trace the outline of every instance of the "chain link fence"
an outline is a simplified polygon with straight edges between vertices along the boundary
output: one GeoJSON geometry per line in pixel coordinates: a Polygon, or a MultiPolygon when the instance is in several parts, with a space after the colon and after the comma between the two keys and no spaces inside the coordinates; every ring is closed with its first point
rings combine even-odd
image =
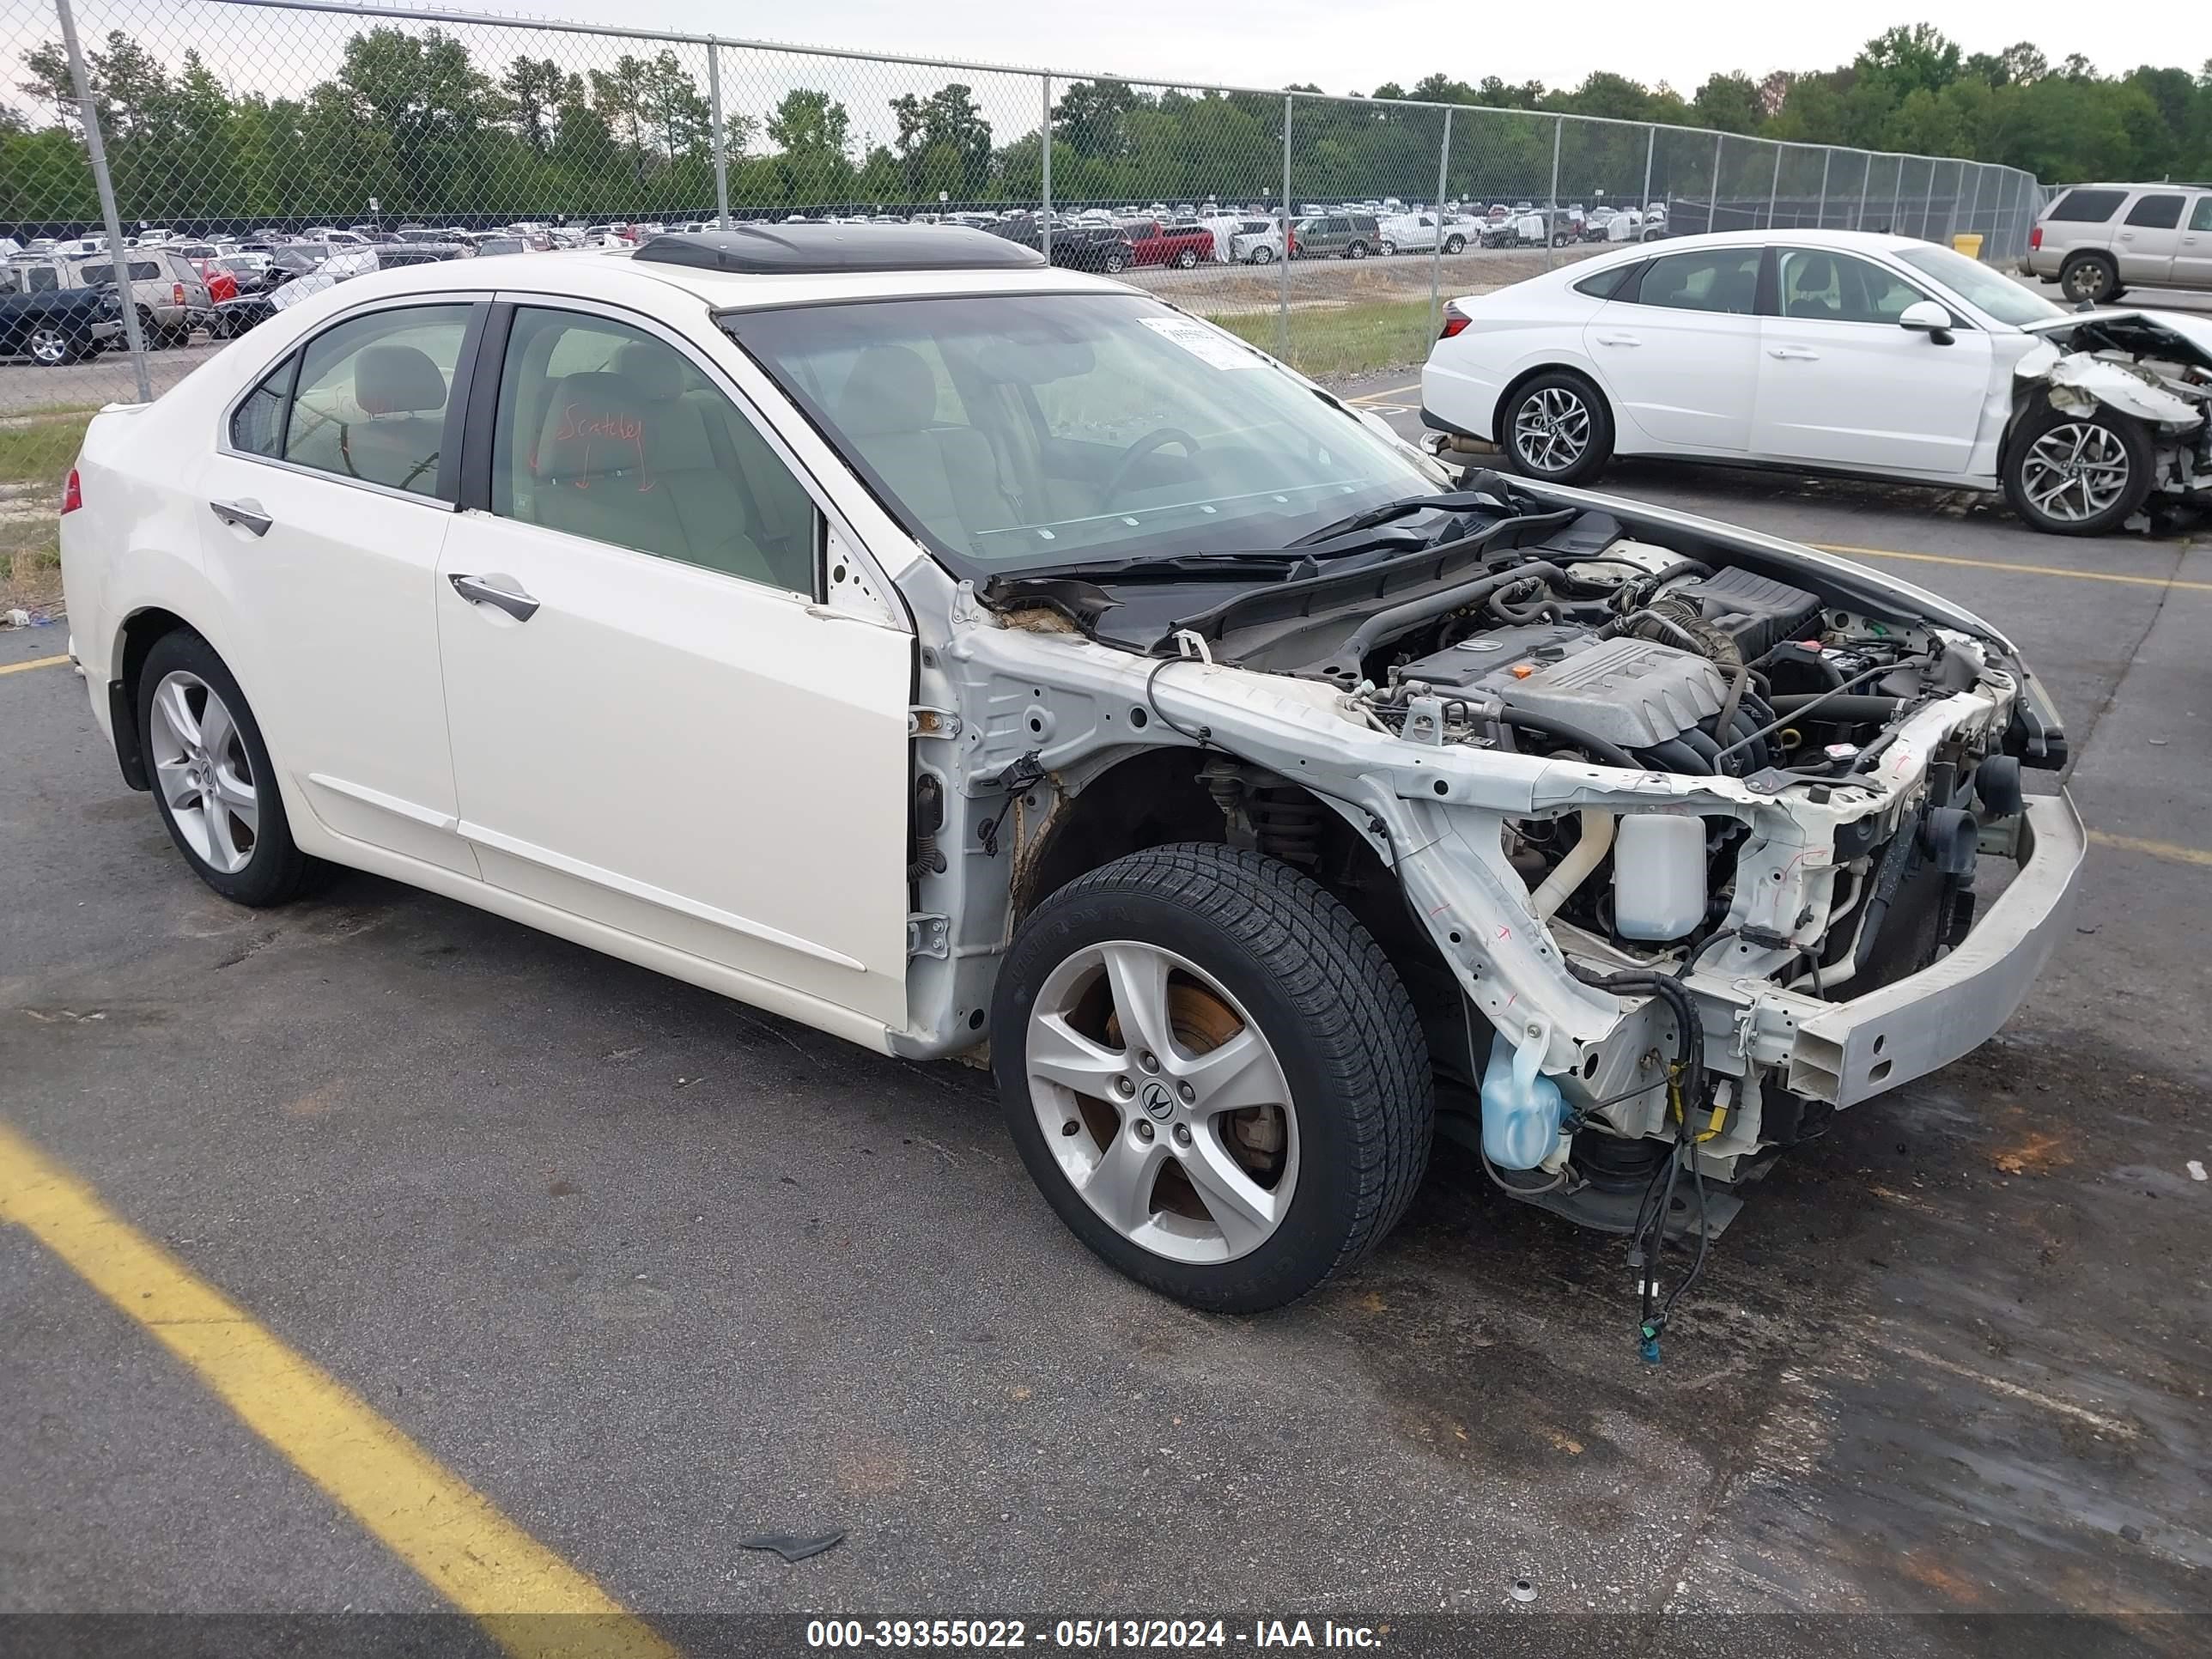
{"type": "Polygon", "coordinates": [[[1323,376],[1418,363],[1437,333],[1438,305],[1627,241],[1765,226],[1879,229],[1941,241],[1978,234],[1983,259],[2016,259],[2044,194],[2017,170],[1540,112],[1161,82],[325,0],[0,0],[0,305],[14,313],[0,344],[0,571],[19,599],[52,567],[52,491],[91,409],[155,395],[280,299],[285,281],[340,254],[345,267],[448,257],[640,238],[667,228],[760,219],[967,220],[1046,250],[1054,262],[1121,274],[1323,376]],[[126,243],[130,305],[93,324],[82,291],[115,279],[108,245],[126,243]]]}

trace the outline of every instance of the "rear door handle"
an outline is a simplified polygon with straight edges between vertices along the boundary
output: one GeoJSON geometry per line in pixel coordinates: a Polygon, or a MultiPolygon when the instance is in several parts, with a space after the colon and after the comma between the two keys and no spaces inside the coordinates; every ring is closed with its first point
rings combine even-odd
{"type": "Polygon", "coordinates": [[[526,622],[539,608],[539,602],[526,593],[514,579],[496,572],[483,575],[453,574],[448,578],[456,592],[471,604],[493,605],[520,622],[526,622]]]}
{"type": "Polygon", "coordinates": [[[1786,346],[1770,349],[1770,356],[1777,359],[1790,360],[1818,361],[1820,354],[1809,349],[1786,346]]]}
{"type": "Polygon", "coordinates": [[[272,518],[264,512],[258,501],[249,497],[233,501],[214,501],[210,502],[210,510],[222,521],[246,530],[257,538],[264,537],[274,523],[272,518]]]}
{"type": "Polygon", "coordinates": [[[1640,337],[1628,334],[1599,334],[1594,337],[1597,343],[1604,345],[1630,347],[1640,346],[1640,337]]]}

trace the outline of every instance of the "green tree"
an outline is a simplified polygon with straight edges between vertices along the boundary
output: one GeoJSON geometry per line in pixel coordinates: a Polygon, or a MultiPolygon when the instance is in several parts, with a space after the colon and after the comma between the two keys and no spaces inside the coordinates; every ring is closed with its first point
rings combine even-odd
{"type": "Polygon", "coordinates": [[[974,101],[971,88],[961,83],[950,83],[923,99],[909,94],[890,100],[890,106],[898,127],[897,149],[916,200],[933,200],[940,191],[952,199],[981,200],[988,189],[992,156],[990,126],[974,101]]]}

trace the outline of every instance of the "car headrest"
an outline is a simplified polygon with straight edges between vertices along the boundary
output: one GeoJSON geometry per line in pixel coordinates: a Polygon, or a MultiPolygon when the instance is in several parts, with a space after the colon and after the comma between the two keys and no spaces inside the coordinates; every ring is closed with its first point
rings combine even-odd
{"type": "Polygon", "coordinates": [[[663,402],[678,397],[685,390],[686,366],[678,351],[659,342],[633,340],[623,343],[616,355],[614,372],[630,380],[646,402],[663,402]]]}
{"type": "Polygon", "coordinates": [[[1835,275],[1834,263],[1828,255],[1813,252],[1802,259],[1794,267],[1790,281],[1792,291],[1799,295],[1823,294],[1833,284],[1835,275]]]}
{"type": "Polygon", "coordinates": [[[368,415],[430,412],[444,409],[447,395],[447,380],[428,356],[416,347],[382,343],[365,348],[356,361],[354,374],[354,401],[368,415]]]}
{"type": "Polygon", "coordinates": [[[839,399],[839,423],[850,436],[869,436],[922,431],[934,423],[937,399],[937,384],[927,362],[910,347],[881,344],[864,350],[857,360],[839,399]]]}
{"type": "Polygon", "coordinates": [[[635,383],[620,373],[591,372],[569,374],[556,383],[532,459],[532,474],[540,480],[580,481],[641,470],[646,464],[646,402],[635,383]]]}

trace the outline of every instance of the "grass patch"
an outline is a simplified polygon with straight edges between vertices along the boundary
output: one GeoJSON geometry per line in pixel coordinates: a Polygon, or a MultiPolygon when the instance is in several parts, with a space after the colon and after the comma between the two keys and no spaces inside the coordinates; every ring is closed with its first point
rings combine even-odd
{"type": "MultiPolygon", "coordinates": [[[[1316,378],[1356,375],[1395,366],[1418,364],[1426,358],[1431,335],[1429,301],[1425,297],[1415,301],[1380,301],[1294,308],[1289,313],[1289,361],[1302,372],[1316,378]]],[[[1281,319],[1272,312],[1209,315],[1207,319],[1270,352],[1282,354],[1281,319]]]]}
{"type": "Polygon", "coordinates": [[[0,422],[0,485],[51,481],[58,493],[60,482],[77,453],[93,410],[40,415],[0,422]]]}
{"type": "Polygon", "coordinates": [[[57,413],[0,420],[0,608],[35,609],[52,605],[61,596],[57,514],[62,480],[76,453],[92,410],[57,413]]]}

